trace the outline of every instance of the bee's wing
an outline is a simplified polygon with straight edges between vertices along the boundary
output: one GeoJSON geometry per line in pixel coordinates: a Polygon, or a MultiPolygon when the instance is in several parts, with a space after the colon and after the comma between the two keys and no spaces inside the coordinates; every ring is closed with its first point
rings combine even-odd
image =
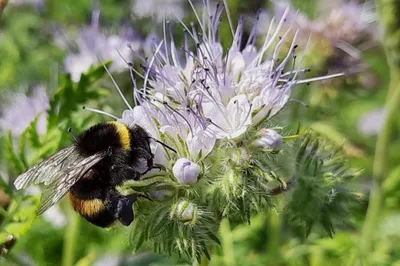
{"type": "Polygon", "coordinates": [[[15,180],[14,184],[17,189],[25,188],[33,184],[44,184],[46,187],[42,195],[41,204],[38,214],[42,213],[52,206],[63,197],[76,182],[92,167],[101,160],[108,155],[108,151],[100,152],[88,157],[85,157],[79,154],[74,145],[61,150],[38,164],[31,167],[26,172],[22,174],[15,180]]]}

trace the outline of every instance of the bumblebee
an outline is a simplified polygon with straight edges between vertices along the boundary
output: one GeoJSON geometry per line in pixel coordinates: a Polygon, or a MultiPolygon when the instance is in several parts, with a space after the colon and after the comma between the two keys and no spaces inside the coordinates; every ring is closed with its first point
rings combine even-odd
{"type": "Polygon", "coordinates": [[[108,122],[94,125],[75,138],[74,144],[61,150],[38,164],[33,166],[15,180],[14,184],[17,189],[26,188],[33,184],[44,184],[45,188],[42,194],[41,206],[37,214],[42,214],[68,193],[68,198],[73,208],[83,217],[94,225],[102,227],[108,227],[119,221],[127,227],[134,219],[133,203],[137,200],[137,195],[123,196],[117,191],[116,187],[123,184],[127,180],[137,180],[147,171],[155,167],[153,163],[153,155],[150,148],[150,143],[152,139],[144,129],[137,125],[130,128],[121,122],[108,122]],[[144,173],[141,169],[147,169],[144,173]]]}

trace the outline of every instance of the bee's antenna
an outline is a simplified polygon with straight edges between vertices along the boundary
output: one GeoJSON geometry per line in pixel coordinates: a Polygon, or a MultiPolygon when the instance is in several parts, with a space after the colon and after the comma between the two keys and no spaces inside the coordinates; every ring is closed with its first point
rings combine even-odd
{"type": "Polygon", "coordinates": [[[73,131],[71,127],[70,126],[67,130],[67,132],[71,134],[74,138],[76,140],[77,140],[77,136],[73,131]]]}
{"type": "Polygon", "coordinates": [[[177,153],[177,151],[168,145],[164,143],[159,140],[156,139],[152,137],[149,137],[149,139],[151,139],[165,147],[176,153],[177,153]]]}

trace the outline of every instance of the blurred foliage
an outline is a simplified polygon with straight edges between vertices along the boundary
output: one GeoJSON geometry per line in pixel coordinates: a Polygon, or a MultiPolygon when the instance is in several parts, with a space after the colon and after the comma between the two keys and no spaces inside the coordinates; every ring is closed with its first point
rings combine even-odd
{"type": "MultiPolygon", "coordinates": [[[[71,222],[75,217],[66,201],[60,202],[62,213],[68,214],[67,225],[57,226],[49,219],[42,217],[35,218],[34,212],[38,204],[38,197],[16,193],[12,186],[12,180],[28,166],[73,142],[66,130],[69,126],[79,133],[93,123],[99,122],[102,118],[80,110],[83,105],[92,105],[103,110],[122,111],[116,92],[111,94],[104,88],[112,86],[102,66],[91,68],[75,85],[61,67],[68,50],[55,44],[54,33],[61,28],[77,32],[84,25],[90,24],[93,9],[100,3],[102,25],[112,28],[133,24],[134,28],[144,36],[157,30],[150,19],[136,20],[132,18],[130,1],[114,0],[98,1],[62,1],[48,0],[37,6],[8,3],[0,19],[0,93],[28,90],[38,84],[47,84],[51,98],[46,135],[38,135],[36,119],[18,139],[0,131],[0,265],[60,265],[66,255],[61,251],[66,247],[71,222]],[[53,85],[55,76],[60,77],[57,86],[53,85]]],[[[353,182],[352,187],[366,193],[351,195],[362,204],[356,208],[332,211],[337,222],[344,213],[351,213],[352,224],[341,224],[334,236],[331,225],[332,221],[323,212],[331,199],[319,199],[317,195],[297,195],[295,190],[279,195],[292,200],[288,208],[305,209],[303,205],[310,204],[309,213],[301,213],[296,217],[285,216],[287,212],[279,213],[279,199],[275,202],[277,208],[250,218],[249,222],[236,224],[224,219],[220,228],[220,246],[214,248],[211,261],[203,260],[204,265],[335,265],[356,265],[360,233],[367,205],[366,199],[371,185],[376,136],[364,136],[357,128],[359,119],[366,113],[384,104],[390,79],[390,72],[387,59],[382,48],[375,47],[362,53],[362,60],[369,66],[365,76],[353,75],[333,82],[296,87],[293,97],[307,103],[308,108],[293,102],[283,116],[287,120],[311,127],[316,134],[322,135],[332,143],[343,148],[349,165],[363,169],[357,181],[353,182]],[[321,224],[332,233],[328,236],[323,232],[309,230],[312,224],[307,223],[307,216],[320,215],[321,224]],[[298,227],[287,223],[291,219],[298,221],[298,227]]],[[[140,247],[143,236],[135,234],[134,227],[128,232],[118,229],[102,230],[82,220],[77,226],[79,234],[76,240],[72,261],[74,265],[95,265],[96,261],[111,258],[119,260],[117,265],[179,265],[179,258],[167,258],[147,253],[133,254],[132,250],[140,247]]],[[[369,255],[369,265],[400,265],[400,233],[398,225],[400,221],[400,150],[400,138],[393,137],[389,148],[388,163],[388,176],[383,184],[384,196],[384,207],[382,211],[382,222],[377,230],[376,247],[369,255]]],[[[244,12],[254,15],[258,8],[269,7],[273,5],[267,1],[251,1],[227,0],[234,21],[244,12]]],[[[328,54],[316,52],[304,61],[313,65],[313,73],[327,73],[328,54]]],[[[293,5],[313,19],[319,15],[316,0],[309,1],[293,0],[293,5]]],[[[128,72],[117,76],[118,82],[126,92],[131,90],[128,72]]],[[[225,21],[220,29],[225,44],[232,38],[229,26],[225,21]]],[[[296,169],[300,171],[318,171],[318,158],[312,158],[307,169],[296,169]]],[[[336,188],[334,182],[326,189],[339,194],[351,188],[336,188]]],[[[310,180],[300,185],[318,186],[318,179],[326,176],[315,175],[316,179],[310,180]]],[[[150,233],[159,230],[159,224],[152,224],[150,233]]],[[[397,123],[396,134],[400,129],[400,123],[397,123]]],[[[104,260],[104,264],[113,265],[104,260]]]]}

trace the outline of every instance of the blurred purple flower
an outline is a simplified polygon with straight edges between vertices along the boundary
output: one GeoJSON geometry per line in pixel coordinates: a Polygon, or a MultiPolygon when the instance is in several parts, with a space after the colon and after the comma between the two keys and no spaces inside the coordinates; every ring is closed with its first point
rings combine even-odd
{"type": "MultiPolygon", "coordinates": [[[[310,19],[305,15],[293,9],[287,17],[287,21],[289,24],[293,24],[301,30],[306,38],[311,34],[317,34],[323,36],[338,46],[342,42],[350,44],[354,44],[364,38],[375,38],[378,31],[376,25],[372,24],[377,21],[377,16],[374,11],[372,3],[368,1],[360,5],[357,1],[353,0],[347,1],[335,1],[335,5],[332,4],[333,1],[324,0],[319,2],[320,6],[319,16],[315,20],[310,19]]],[[[275,1],[274,10],[274,17],[278,18],[282,16],[285,10],[291,4],[284,1],[275,1]]],[[[267,14],[262,15],[268,18],[267,14]]]]}
{"type": "MultiPolygon", "coordinates": [[[[361,69],[365,72],[368,66],[361,58],[362,52],[373,47],[378,45],[379,31],[376,23],[377,19],[372,1],[367,1],[361,4],[358,0],[343,1],[339,0],[335,1],[321,0],[319,3],[319,13],[317,18],[311,19],[304,14],[295,9],[291,9],[286,19],[286,25],[281,32],[282,36],[292,28],[299,28],[297,44],[302,45],[307,45],[309,50],[307,51],[309,60],[319,67],[326,67],[329,73],[343,72],[350,73],[358,73],[361,69]]],[[[271,21],[272,17],[281,18],[287,7],[292,5],[287,1],[279,1],[275,0],[273,14],[264,12],[260,14],[260,21],[271,21]]],[[[274,30],[268,28],[268,23],[260,23],[258,30],[260,34],[264,34],[270,30],[274,30]]],[[[368,75],[373,76],[372,72],[368,75]]]]}
{"type": "Polygon", "coordinates": [[[39,86],[34,88],[32,95],[28,96],[23,93],[11,93],[5,97],[8,104],[0,106],[1,117],[0,115],[0,131],[3,132],[11,131],[13,136],[20,136],[23,132],[38,115],[37,129],[39,134],[43,134],[46,132],[47,120],[47,115],[46,111],[49,107],[49,99],[43,86],[39,86]]]}
{"type": "Polygon", "coordinates": [[[162,22],[164,20],[175,20],[183,18],[185,14],[184,5],[186,2],[186,0],[144,0],[146,1],[140,0],[134,0],[132,10],[135,15],[141,18],[144,17],[150,17],[155,18],[158,22],[162,22]]]}
{"type": "Polygon", "coordinates": [[[361,117],[358,122],[358,129],[360,133],[367,136],[371,136],[379,134],[383,127],[385,121],[386,115],[386,110],[383,108],[378,108],[376,109],[371,111],[361,117]]]}
{"type": "Polygon", "coordinates": [[[378,31],[373,23],[377,21],[377,17],[370,2],[360,4],[356,1],[349,1],[344,3],[336,8],[332,9],[330,13],[325,16],[324,15],[312,23],[313,31],[319,32],[332,41],[344,41],[350,43],[355,43],[366,37],[369,38],[375,38],[378,31]]]}
{"type": "MultiPolygon", "coordinates": [[[[126,62],[124,60],[130,61],[133,52],[137,52],[141,47],[141,39],[136,35],[132,29],[126,28],[118,35],[105,33],[99,26],[99,12],[94,11],[92,18],[92,22],[90,26],[83,27],[80,32],[78,37],[75,38],[78,52],[72,52],[66,56],[64,63],[66,71],[71,74],[71,79],[75,82],[79,82],[81,75],[89,70],[90,67],[100,63],[99,58],[100,58],[104,61],[111,60],[112,62],[111,71],[118,72],[127,68],[126,62]]],[[[60,42],[59,36],[56,36],[57,41],[61,46],[65,46],[63,41],[60,42]]]]}

